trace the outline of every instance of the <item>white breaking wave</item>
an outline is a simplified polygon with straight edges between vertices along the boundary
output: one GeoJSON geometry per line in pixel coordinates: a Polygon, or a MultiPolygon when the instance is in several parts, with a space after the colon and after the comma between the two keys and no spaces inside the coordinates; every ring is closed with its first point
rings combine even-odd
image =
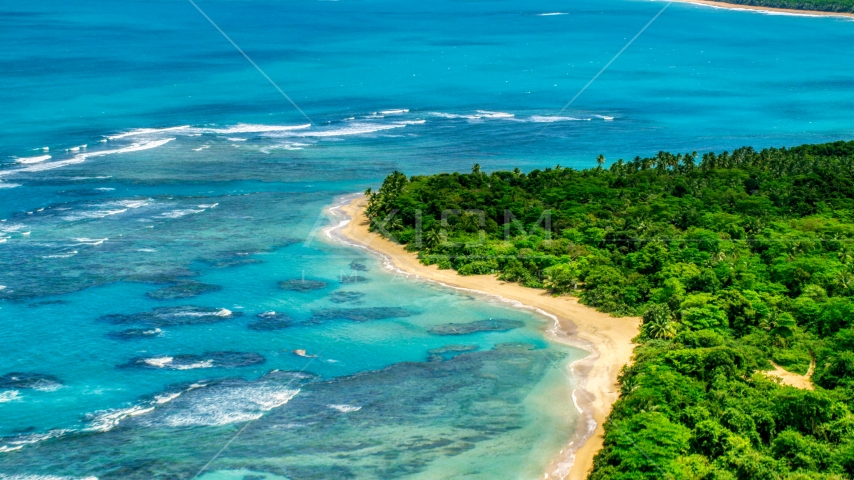
{"type": "Polygon", "coordinates": [[[219,203],[216,203],[212,204],[204,204],[196,206],[199,208],[206,209],[211,209],[216,207],[220,204],[219,203]]]}
{"type": "Polygon", "coordinates": [[[148,406],[134,406],[123,409],[117,409],[97,412],[93,415],[93,419],[90,423],[86,430],[93,431],[106,432],[115,428],[124,418],[141,415],[154,411],[154,407],[148,406]]]}
{"type": "Polygon", "coordinates": [[[5,290],[7,287],[3,285],[0,285],[0,291],[5,290]]]}
{"type": "Polygon", "coordinates": [[[405,127],[406,125],[402,123],[386,124],[352,123],[345,127],[326,130],[310,131],[289,132],[285,134],[286,136],[323,138],[324,137],[334,137],[369,134],[375,132],[405,127]]]}
{"type": "Polygon", "coordinates": [[[537,16],[553,16],[566,15],[569,13],[563,12],[553,12],[549,13],[545,13],[537,14],[537,16]]]}
{"type": "Polygon", "coordinates": [[[481,110],[477,110],[476,114],[458,114],[438,112],[430,112],[431,115],[443,118],[454,119],[481,120],[482,119],[515,119],[515,115],[510,113],[481,110]]]}
{"type": "Polygon", "coordinates": [[[0,189],[7,188],[13,188],[21,186],[20,184],[8,183],[7,183],[0,181],[0,189]]]}
{"type": "Polygon", "coordinates": [[[114,154],[127,153],[135,152],[159,147],[175,139],[169,138],[141,143],[135,143],[129,146],[117,149],[82,153],[76,155],[70,159],[45,163],[39,163],[16,169],[0,171],[0,177],[6,176],[11,174],[41,172],[81,163],[90,158],[114,154]]]}
{"type": "Polygon", "coordinates": [[[605,121],[613,121],[614,119],[614,117],[613,116],[595,115],[594,115],[595,117],[603,119],[605,121]]]}
{"type": "Polygon", "coordinates": [[[558,116],[539,116],[535,115],[535,116],[530,117],[530,121],[536,123],[549,123],[565,121],[589,121],[590,117],[585,119],[572,117],[558,116]]]}
{"type": "Polygon", "coordinates": [[[326,406],[337,411],[344,413],[349,413],[361,410],[362,406],[355,406],[344,404],[331,404],[326,406]]]}
{"type": "Polygon", "coordinates": [[[30,164],[39,163],[43,162],[52,158],[51,155],[43,155],[34,157],[17,158],[15,163],[24,164],[30,164]]]}
{"type": "Polygon", "coordinates": [[[97,246],[102,244],[109,239],[107,238],[100,239],[78,238],[73,239],[77,242],[77,245],[86,245],[97,246]]]}
{"type": "Polygon", "coordinates": [[[148,365],[158,368],[166,368],[176,370],[184,370],[199,369],[214,368],[213,360],[206,360],[190,364],[173,364],[174,357],[156,357],[143,360],[148,365]]]}
{"type": "MultiPolygon", "coordinates": [[[[408,113],[410,109],[391,109],[389,110],[385,110],[378,112],[379,114],[384,115],[395,115],[399,114],[408,113]]],[[[375,115],[377,114],[376,112],[375,115]]]]}
{"type": "Polygon", "coordinates": [[[186,126],[182,126],[163,128],[159,129],[153,128],[143,128],[131,130],[123,133],[106,137],[110,140],[114,140],[133,136],[157,134],[165,132],[172,132],[185,130],[191,128],[187,124],[186,126]]]}
{"type": "Polygon", "coordinates": [[[205,211],[204,209],[199,210],[187,209],[182,209],[178,210],[175,210],[167,212],[161,214],[160,217],[164,218],[168,218],[172,219],[184,217],[184,216],[194,214],[201,213],[205,211]]]}
{"type": "Polygon", "coordinates": [[[227,138],[228,141],[237,142],[244,142],[248,140],[244,138],[243,138],[227,138]]]}
{"type": "Polygon", "coordinates": [[[72,251],[61,254],[47,255],[41,257],[44,259],[58,259],[69,258],[74,256],[78,254],[78,252],[76,251],[72,251]]]}
{"type": "Polygon", "coordinates": [[[295,389],[282,389],[266,385],[259,385],[240,388],[231,388],[212,393],[200,401],[194,402],[190,410],[168,415],[161,420],[164,425],[173,427],[194,426],[216,426],[249,421],[258,419],[266,412],[287,404],[301,390],[295,389]]]}
{"type": "Polygon", "coordinates": [[[5,403],[17,400],[20,400],[20,392],[16,390],[12,390],[0,393],[0,403],[5,403]]]}
{"type": "Polygon", "coordinates": [[[219,128],[195,128],[191,129],[192,132],[197,133],[229,134],[246,133],[259,133],[282,132],[311,128],[311,124],[291,125],[274,125],[246,124],[240,123],[231,127],[219,128]]]}

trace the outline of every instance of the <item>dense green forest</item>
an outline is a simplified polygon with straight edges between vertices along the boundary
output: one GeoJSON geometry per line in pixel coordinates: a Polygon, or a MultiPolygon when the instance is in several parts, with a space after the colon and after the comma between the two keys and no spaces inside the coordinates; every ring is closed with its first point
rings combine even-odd
{"type": "Polygon", "coordinates": [[[456,269],[461,275],[493,273],[524,285],[577,296],[583,303],[616,315],[643,315],[643,326],[633,363],[621,373],[621,395],[606,424],[605,447],[596,458],[592,479],[854,479],[854,218],[854,141],[758,151],[748,148],[717,154],[668,154],[609,164],[600,155],[596,169],[576,170],[559,166],[530,172],[510,171],[457,173],[410,177],[394,171],[376,192],[369,190],[367,214],[376,229],[401,240],[426,263],[456,269]],[[760,373],[776,364],[796,373],[805,374],[814,358],[813,391],[784,386],[760,373]]]}
{"type": "MultiPolygon", "coordinates": [[[[850,13],[854,12],[854,0],[725,0],[725,3],[729,3],[765,7],[792,9],[850,13]]],[[[724,0],[714,0],[718,2],[724,0]]]]}

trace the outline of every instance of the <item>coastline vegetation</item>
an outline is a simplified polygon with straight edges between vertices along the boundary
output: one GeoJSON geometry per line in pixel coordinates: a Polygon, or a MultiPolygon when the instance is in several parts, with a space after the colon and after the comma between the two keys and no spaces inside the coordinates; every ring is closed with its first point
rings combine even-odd
{"type": "Polygon", "coordinates": [[[728,0],[720,3],[728,3],[740,5],[798,10],[846,13],[854,13],[854,0],[728,0]]]}
{"type": "Polygon", "coordinates": [[[518,170],[483,173],[477,165],[471,172],[409,177],[394,171],[376,192],[369,190],[366,213],[376,230],[405,244],[426,263],[457,270],[462,275],[495,274],[508,281],[578,297],[581,302],[614,315],[643,315],[643,326],[632,364],[621,373],[621,393],[605,426],[605,446],[596,457],[591,479],[838,479],[854,477],[854,147],[854,141],[758,151],[747,147],[720,154],[668,154],[609,164],[600,156],[594,169],[578,170],[558,166],[524,173],[518,170]],[[814,363],[813,390],[785,386],[760,372],[773,369],[772,362],[791,372],[805,374],[814,363]]]}

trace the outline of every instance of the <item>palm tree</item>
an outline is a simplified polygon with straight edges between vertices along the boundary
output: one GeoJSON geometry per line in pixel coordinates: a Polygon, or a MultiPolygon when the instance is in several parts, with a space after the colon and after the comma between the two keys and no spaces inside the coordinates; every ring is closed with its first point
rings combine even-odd
{"type": "Polygon", "coordinates": [[[426,233],[425,238],[425,243],[428,248],[434,248],[438,246],[442,243],[442,238],[441,234],[439,230],[435,228],[433,228],[426,233]]]}
{"type": "Polygon", "coordinates": [[[596,162],[600,170],[602,169],[605,163],[605,157],[601,154],[596,158],[596,162]]]}
{"type": "Polygon", "coordinates": [[[666,318],[659,318],[644,325],[643,328],[649,338],[660,339],[670,339],[676,336],[676,323],[666,318]]]}

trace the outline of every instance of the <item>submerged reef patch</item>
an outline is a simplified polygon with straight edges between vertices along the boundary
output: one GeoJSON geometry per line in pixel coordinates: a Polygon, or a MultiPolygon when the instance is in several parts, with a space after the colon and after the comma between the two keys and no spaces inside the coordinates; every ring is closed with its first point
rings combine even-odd
{"type": "Polygon", "coordinates": [[[0,389],[32,389],[46,391],[55,390],[63,385],[62,381],[58,378],[52,375],[35,373],[11,372],[0,377],[0,389]]]}
{"type": "Polygon", "coordinates": [[[279,283],[280,289],[303,293],[323,289],[327,287],[327,282],[318,280],[294,279],[289,279],[279,283]]]}
{"type": "Polygon", "coordinates": [[[367,295],[361,292],[347,291],[335,291],[328,296],[329,300],[334,303],[361,303],[361,299],[367,295]]]}
{"type": "Polygon", "coordinates": [[[181,306],[177,307],[163,307],[154,309],[148,312],[132,314],[114,314],[101,317],[100,320],[118,325],[130,325],[135,324],[153,327],[161,327],[206,324],[216,323],[229,320],[243,315],[240,312],[236,313],[224,308],[216,308],[189,306],[181,306]]]}
{"type": "Polygon", "coordinates": [[[314,311],[311,320],[314,322],[320,322],[330,320],[348,320],[356,322],[363,322],[393,318],[399,318],[408,317],[413,314],[404,308],[396,307],[366,307],[364,308],[349,308],[327,309],[314,311]]]}
{"type": "Polygon", "coordinates": [[[169,300],[189,298],[212,292],[220,291],[222,287],[205,283],[192,281],[177,283],[179,284],[148,292],[147,296],[153,299],[160,300],[169,300]]]}
{"type": "Polygon", "coordinates": [[[247,328],[257,331],[273,331],[283,329],[289,327],[293,321],[291,319],[287,314],[271,311],[259,314],[256,316],[256,320],[249,324],[247,328]]]}
{"type": "Polygon", "coordinates": [[[523,327],[525,323],[517,320],[503,319],[490,319],[488,320],[482,320],[466,323],[452,323],[434,326],[428,331],[432,334],[437,335],[464,335],[487,331],[506,331],[523,327]]]}
{"type": "Polygon", "coordinates": [[[125,364],[119,366],[119,368],[141,368],[183,370],[211,368],[236,368],[262,364],[267,360],[261,355],[256,353],[224,351],[222,352],[209,352],[199,355],[188,354],[171,356],[139,357],[132,358],[125,364]]]}

